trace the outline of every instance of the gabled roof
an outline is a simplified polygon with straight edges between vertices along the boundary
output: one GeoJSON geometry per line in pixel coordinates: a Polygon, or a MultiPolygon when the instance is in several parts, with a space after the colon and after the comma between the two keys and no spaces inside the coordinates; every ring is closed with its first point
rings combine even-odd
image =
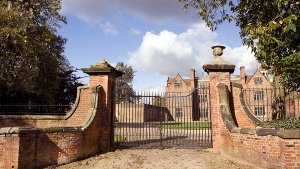
{"type": "Polygon", "coordinates": [[[184,83],[185,82],[187,86],[191,86],[191,80],[189,79],[184,79],[184,83]]]}
{"type": "Polygon", "coordinates": [[[258,68],[253,74],[254,75],[248,76],[246,76],[246,83],[250,82],[253,77],[255,77],[255,74],[258,73],[261,75],[263,75],[261,76],[265,78],[265,80],[269,81],[266,76],[262,74],[259,70],[258,68]]]}
{"type": "Polygon", "coordinates": [[[169,77],[168,78],[167,83],[170,84],[174,82],[177,77],[181,77],[180,78],[187,86],[191,86],[191,84],[190,79],[183,79],[179,73],[178,74],[175,78],[169,77]]]}
{"type": "Polygon", "coordinates": [[[245,78],[246,83],[247,83],[251,80],[253,75],[249,75],[248,77],[248,74],[245,78]]]}
{"type": "Polygon", "coordinates": [[[172,83],[175,79],[175,78],[168,77],[167,83],[172,83]]]}

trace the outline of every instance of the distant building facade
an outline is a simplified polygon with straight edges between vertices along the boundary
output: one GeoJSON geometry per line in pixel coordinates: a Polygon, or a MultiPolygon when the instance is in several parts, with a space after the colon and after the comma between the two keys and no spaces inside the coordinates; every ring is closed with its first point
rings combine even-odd
{"type": "MultiPolygon", "coordinates": [[[[244,92],[244,97],[250,109],[257,117],[264,120],[272,118],[272,106],[271,102],[272,92],[271,90],[272,86],[271,82],[272,78],[267,72],[268,71],[259,66],[253,75],[246,75],[244,65],[240,69],[240,75],[230,75],[231,82],[242,84],[244,92]]],[[[196,92],[197,98],[197,103],[194,101],[189,102],[195,105],[185,105],[187,106],[196,107],[193,109],[198,109],[196,115],[191,116],[192,120],[196,120],[200,117],[208,117],[210,109],[209,96],[209,76],[195,77],[195,70],[191,68],[190,73],[190,79],[183,79],[179,73],[176,77],[168,77],[166,88],[166,92],[174,95],[178,95],[178,98],[184,96],[189,95],[196,92]]],[[[181,113],[180,105],[178,108],[173,111],[175,117],[180,117],[181,113]]],[[[192,98],[195,99],[195,97],[192,98]]]]}

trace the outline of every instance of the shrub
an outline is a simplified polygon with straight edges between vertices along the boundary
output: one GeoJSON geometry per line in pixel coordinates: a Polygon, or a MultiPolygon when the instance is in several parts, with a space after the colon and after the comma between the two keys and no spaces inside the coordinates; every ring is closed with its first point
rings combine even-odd
{"type": "Polygon", "coordinates": [[[277,120],[266,121],[264,124],[264,127],[269,127],[278,129],[282,128],[280,129],[300,129],[300,118],[290,117],[284,117],[284,118],[277,120]]]}

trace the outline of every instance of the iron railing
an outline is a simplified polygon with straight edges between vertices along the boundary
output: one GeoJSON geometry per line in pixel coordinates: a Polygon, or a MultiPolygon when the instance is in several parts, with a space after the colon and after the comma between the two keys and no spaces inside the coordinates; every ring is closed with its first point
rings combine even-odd
{"type": "Polygon", "coordinates": [[[289,91],[283,88],[248,88],[243,90],[245,100],[249,109],[250,109],[255,116],[264,121],[281,118],[285,116],[292,117],[300,117],[300,92],[298,91],[289,91]]]}
{"type": "MultiPolygon", "coordinates": [[[[189,93],[178,92],[174,93],[141,92],[133,92],[136,94],[131,96],[137,102],[131,102],[121,101],[129,99],[122,99],[127,95],[117,96],[119,101],[116,105],[115,112],[115,129],[114,133],[115,137],[115,141],[118,145],[126,147],[142,147],[153,148],[158,146],[162,146],[166,147],[171,146],[188,148],[207,147],[212,147],[211,122],[209,98],[209,89],[196,89],[189,93]]],[[[123,94],[127,92],[119,92],[123,94]]]]}
{"type": "Polygon", "coordinates": [[[71,109],[71,105],[46,105],[36,104],[32,105],[24,104],[0,104],[0,115],[65,115],[67,111],[71,109]]]}

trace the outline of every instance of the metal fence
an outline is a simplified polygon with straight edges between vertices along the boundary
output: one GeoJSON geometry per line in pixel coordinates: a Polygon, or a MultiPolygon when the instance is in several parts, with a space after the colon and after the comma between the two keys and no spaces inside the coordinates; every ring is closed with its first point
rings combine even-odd
{"type": "Polygon", "coordinates": [[[0,104],[0,115],[65,115],[67,111],[71,109],[71,105],[36,105],[18,104],[0,104]]]}
{"type": "Polygon", "coordinates": [[[248,106],[254,115],[264,121],[275,119],[277,119],[285,116],[294,117],[300,117],[300,92],[298,91],[289,91],[283,88],[251,88],[249,89],[245,89],[243,90],[244,96],[244,98],[248,106]]]}
{"type": "Polygon", "coordinates": [[[124,96],[116,96],[118,101],[115,110],[115,123],[114,132],[115,142],[118,146],[127,147],[140,147],[144,148],[165,147],[178,147],[191,148],[212,147],[211,123],[209,98],[209,90],[196,89],[190,93],[168,93],[146,92],[134,92],[131,99],[122,99],[124,96]],[[122,100],[131,100],[135,102],[127,102],[122,100]]]}

